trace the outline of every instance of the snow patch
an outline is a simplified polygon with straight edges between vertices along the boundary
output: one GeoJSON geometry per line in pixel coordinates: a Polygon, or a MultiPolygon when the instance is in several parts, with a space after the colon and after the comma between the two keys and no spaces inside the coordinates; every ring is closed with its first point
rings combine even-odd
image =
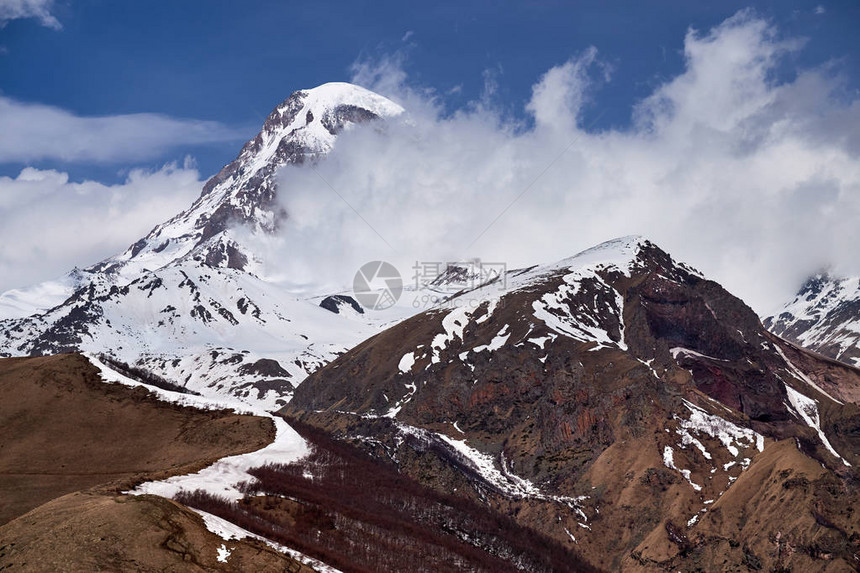
{"type": "Polygon", "coordinates": [[[476,347],[472,350],[477,353],[487,350],[492,352],[498,350],[504,346],[510,337],[509,326],[505,325],[492,340],[489,345],[484,345],[476,347]]]}
{"type": "Polygon", "coordinates": [[[687,523],[687,527],[692,527],[698,520],[700,516],[699,514],[695,514],[687,523]]]}
{"type": "Polygon", "coordinates": [[[550,334],[542,337],[538,337],[527,339],[527,341],[537,346],[542,350],[546,348],[545,347],[546,343],[554,341],[558,337],[554,334],[550,334]]]}
{"type": "Polygon", "coordinates": [[[417,385],[413,382],[414,383],[405,384],[405,386],[409,392],[397,403],[392,407],[389,410],[384,417],[395,418],[399,412],[412,398],[417,390],[417,385]]]}
{"type": "Polygon", "coordinates": [[[463,332],[469,321],[471,310],[466,307],[460,307],[453,310],[446,314],[442,320],[442,326],[445,332],[436,335],[431,344],[432,353],[431,364],[435,364],[441,362],[441,352],[447,349],[451,342],[458,338],[462,341],[463,332]]]}
{"type": "Polygon", "coordinates": [[[694,440],[688,433],[692,431],[703,433],[719,440],[734,457],[738,456],[740,452],[739,448],[754,447],[760,452],[764,450],[764,436],[750,429],[738,426],[718,416],[710,414],[684,399],[685,405],[691,413],[688,420],[679,419],[679,424],[682,429],[679,433],[683,432],[689,436],[689,441],[694,440]]]}
{"type": "Polygon", "coordinates": [[[719,361],[726,362],[727,360],[715,358],[698,352],[693,350],[681,347],[675,347],[670,349],[673,358],[677,360],[679,356],[689,356],[698,358],[702,358],[714,361],[719,361]]]}
{"type": "Polygon", "coordinates": [[[795,377],[804,382],[822,394],[838,404],[842,405],[844,403],[834,398],[820,387],[790,361],[783,351],[778,345],[773,345],[777,352],[782,358],[788,367],[790,371],[795,377]]]}
{"type": "Polygon", "coordinates": [[[414,352],[410,352],[405,354],[401,359],[398,366],[400,373],[407,373],[411,371],[416,361],[415,358],[414,352]]]}
{"type": "Polygon", "coordinates": [[[802,394],[786,384],[785,386],[789,400],[793,408],[805,423],[816,431],[825,448],[841,461],[846,466],[851,466],[832,446],[821,428],[818,407],[816,401],[802,394]]]}
{"type": "Polygon", "coordinates": [[[220,547],[217,550],[217,561],[221,563],[227,563],[230,556],[234,548],[228,549],[225,544],[222,543],[220,547]]]}
{"type": "Polygon", "coordinates": [[[663,453],[663,462],[666,467],[673,469],[679,472],[691,486],[696,491],[701,491],[702,487],[691,480],[691,471],[686,469],[680,469],[675,465],[673,449],[669,446],[665,446],[663,453]]]}

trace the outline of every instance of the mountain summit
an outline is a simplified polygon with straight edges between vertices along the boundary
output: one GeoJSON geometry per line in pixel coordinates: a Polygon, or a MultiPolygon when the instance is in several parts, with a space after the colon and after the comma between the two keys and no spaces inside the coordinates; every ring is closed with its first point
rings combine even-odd
{"type": "Polygon", "coordinates": [[[332,149],[339,133],[356,125],[403,114],[403,108],[382,96],[356,85],[334,82],[311,89],[296,91],[273,110],[265,121],[260,132],[245,144],[237,157],[204,184],[201,195],[190,208],[155,228],[122,253],[85,269],[77,269],[58,280],[23,289],[16,289],[0,295],[0,318],[19,318],[47,310],[62,303],[95,276],[106,277],[111,284],[127,283],[146,272],[155,271],[167,265],[193,259],[208,266],[250,270],[254,267],[254,254],[238,242],[231,229],[237,227],[256,233],[273,233],[288,216],[277,203],[277,170],[287,165],[298,165],[321,158],[332,149]]]}
{"type": "Polygon", "coordinates": [[[109,354],[117,359],[180,382],[191,389],[203,389],[266,401],[279,403],[306,374],[373,332],[363,323],[351,322],[258,277],[259,257],[239,239],[240,234],[272,234],[290,217],[279,205],[277,183],[278,169],[317,160],[331,150],[342,131],[400,115],[404,110],[392,101],[358,86],[344,83],[328,83],[313,89],[297,91],[274,109],[257,135],[246,143],[237,157],[204,185],[200,196],[190,208],[157,227],[122,253],[85,269],[76,269],[59,280],[0,295],[0,352],[0,356],[38,355],[82,350],[109,354]]]}
{"type": "Polygon", "coordinates": [[[124,267],[157,269],[165,263],[190,256],[210,266],[248,270],[254,254],[243,250],[229,233],[230,228],[239,225],[256,232],[273,233],[288,215],[277,204],[277,170],[283,166],[300,164],[317,159],[331,150],[339,133],[357,124],[397,116],[403,112],[402,108],[384,97],[355,85],[344,83],[328,83],[313,89],[296,91],[271,113],[256,136],[246,143],[237,157],[204,185],[201,196],[190,209],[154,229],[150,234],[133,245],[122,255],[103,263],[100,268],[112,273],[124,267]]]}

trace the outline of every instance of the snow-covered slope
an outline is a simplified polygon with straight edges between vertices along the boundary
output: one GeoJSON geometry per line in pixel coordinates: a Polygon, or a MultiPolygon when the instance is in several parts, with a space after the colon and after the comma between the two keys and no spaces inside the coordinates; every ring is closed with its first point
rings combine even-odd
{"type": "Polygon", "coordinates": [[[774,333],[788,340],[827,356],[855,366],[860,366],[860,277],[838,279],[825,274],[819,274],[809,279],[790,303],[786,304],[779,314],[764,319],[765,326],[774,333]]]}
{"type": "Polygon", "coordinates": [[[205,395],[226,393],[271,407],[285,403],[281,400],[309,373],[375,331],[373,325],[335,314],[241,270],[213,269],[204,265],[182,264],[143,274],[126,285],[106,287],[98,278],[61,305],[44,314],[4,323],[7,351],[13,354],[45,354],[76,350],[108,354],[118,360],[144,368],[205,395]]]}
{"type": "Polygon", "coordinates": [[[277,201],[277,180],[277,170],[286,165],[315,161],[332,149],[341,130],[402,114],[403,108],[383,97],[352,84],[331,83],[294,93],[270,114],[258,135],[245,145],[237,157],[206,183],[198,200],[187,210],[160,225],[121,254],[84,269],[76,269],[60,279],[0,295],[0,356],[43,354],[79,350],[107,354],[203,392],[228,393],[273,407],[282,403],[305,375],[377,330],[374,321],[320,309],[318,300],[309,300],[257,275],[262,259],[241,238],[275,233],[288,217],[277,201]]]}
{"type": "Polygon", "coordinates": [[[75,269],[59,278],[34,285],[10,290],[0,294],[0,320],[22,318],[47,310],[63,303],[85,282],[89,281],[89,274],[75,269]]]}

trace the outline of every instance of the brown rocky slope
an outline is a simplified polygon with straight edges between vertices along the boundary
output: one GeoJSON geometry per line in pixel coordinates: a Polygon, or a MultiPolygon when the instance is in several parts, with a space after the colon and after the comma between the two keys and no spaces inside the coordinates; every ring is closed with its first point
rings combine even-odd
{"type": "Polygon", "coordinates": [[[767,332],[751,309],[729,293],[643,239],[625,237],[551,266],[508,274],[506,294],[498,298],[485,289],[458,294],[445,307],[418,315],[363,343],[302,383],[284,414],[346,439],[423,483],[481,502],[578,551],[595,565],[608,570],[646,571],[751,570],[846,571],[860,566],[860,493],[856,468],[860,460],[860,371],[800,350],[767,332]]]}

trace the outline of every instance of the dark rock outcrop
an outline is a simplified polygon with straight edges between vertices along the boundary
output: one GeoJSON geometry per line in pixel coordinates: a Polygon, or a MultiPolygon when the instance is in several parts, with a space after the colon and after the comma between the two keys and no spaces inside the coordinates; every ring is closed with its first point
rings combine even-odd
{"type": "Polygon", "coordinates": [[[352,308],[356,312],[360,314],[364,314],[364,310],[360,304],[352,297],[345,295],[333,295],[325,298],[321,301],[320,306],[325,309],[336,314],[340,313],[341,308],[348,307],[352,308]]]}

